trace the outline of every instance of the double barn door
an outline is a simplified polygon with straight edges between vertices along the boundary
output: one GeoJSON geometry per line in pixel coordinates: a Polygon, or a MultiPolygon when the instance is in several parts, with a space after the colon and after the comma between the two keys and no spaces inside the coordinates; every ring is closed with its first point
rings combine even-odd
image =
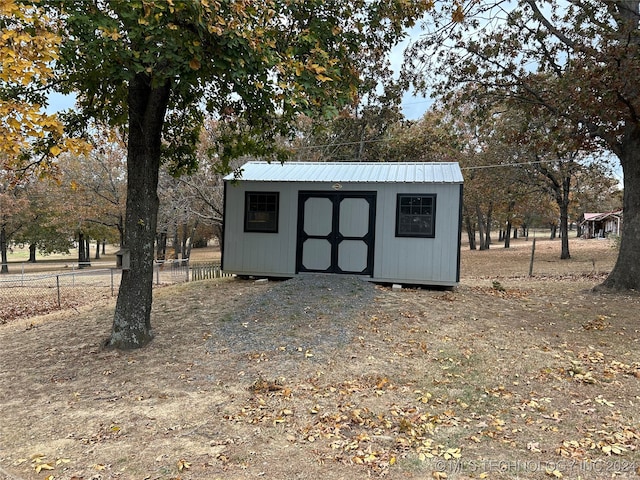
{"type": "Polygon", "coordinates": [[[298,202],[298,230],[296,258],[296,272],[312,272],[354,274],[373,276],[373,265],[376,192],[300,192],[298,202]]]}

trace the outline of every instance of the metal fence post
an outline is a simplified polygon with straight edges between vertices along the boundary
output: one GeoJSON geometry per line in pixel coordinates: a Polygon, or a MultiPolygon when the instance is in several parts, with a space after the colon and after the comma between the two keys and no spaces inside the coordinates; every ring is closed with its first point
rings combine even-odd
{"type": "Polygon", "coordinates": [[[61,301],[60,288],[59,275],[56,275],[57,296],[58,300],[58,307],[61,307],[61,301]]]}

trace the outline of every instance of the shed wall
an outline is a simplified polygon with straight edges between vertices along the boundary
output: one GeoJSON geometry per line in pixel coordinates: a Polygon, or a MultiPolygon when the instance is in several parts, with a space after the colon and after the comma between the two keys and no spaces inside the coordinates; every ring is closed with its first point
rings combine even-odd
{"type": "Polygon", "coordinates": [[[223,262],[223,269],[228,272],[244,275],[269,276],[293,276],[295,272],[296,246],[296,232],[298,184],[287,182],[241,182],[237,184],[226,184],[223,262]],[[279,192],[279,224],[277,233],[244,232],[244,213],[245,191],[259,191],[264,192],[279,192]]]}
{"type": "MultiPolygon", "coordinates": [[[[343,184],[341,191],[375,191],[377,196],[376,209],[373,280],[387,282],[444,285],[454,285],[458,282],[461,184],[411,183],[362,183],[358,184],[343,184]],[[395,237],[396,205],[398,193],[432,193],[437,194],[435,238],[395,237]]],[[[244,275],[267,276],[295,276],[295,271],[299,191],[332,191],[331,184],[312,182],[261,182],[241,181],[235,184],[226,183],[223,267],[226,272],[244,275]],[[279,192],[279,227],[277,233],[260,233],[244,232],[244,202],[246,191],[279,192]]]]}
{"type": "Polygon", "coordinates": [[[383,221],[376,222],[376,246],[374,266],[374,278],[381,281],[442,285],[453,285],[458,282],[460,223],[459,216],[461,184],[382,184],[378,191],[378,218],[383,221]],[[433,193],[437,194],[435,238],[395,237],[396,205],[398,193],[433,193]]]}

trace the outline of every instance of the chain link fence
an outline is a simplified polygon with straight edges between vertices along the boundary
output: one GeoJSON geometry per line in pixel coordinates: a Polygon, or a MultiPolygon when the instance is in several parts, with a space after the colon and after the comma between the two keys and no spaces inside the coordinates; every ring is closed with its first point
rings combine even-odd
{"type": "MultiPolygon", "coordinates": [[[[72,308],[117,296],[122,273],[118,268],[90,268],[78,269],[72,265],[72,271],[64,271],[69,265],[47,265],[48,272],[30,273],[23,266],[19,274],[5,274],[0,276],[0,325],[13,319],[47,313],[55,310],[72,308]]],[[[219,264],[211,263],[201,263],[190,265],[189,259],[155,263],[154,268],[154,286],[168,285],[225,276],[221,270],[219,264]]]]}

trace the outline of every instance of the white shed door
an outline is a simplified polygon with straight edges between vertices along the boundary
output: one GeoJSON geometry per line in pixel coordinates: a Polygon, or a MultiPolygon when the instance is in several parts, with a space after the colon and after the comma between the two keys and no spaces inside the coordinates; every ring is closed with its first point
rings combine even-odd
{"type": "Polygon", "coordinates": [[[346,273],[350,274],[373,275],[373,258],[376,192],[300,192],[299,197],[297,254],[296,267],[298,272],[346,273]]]}

